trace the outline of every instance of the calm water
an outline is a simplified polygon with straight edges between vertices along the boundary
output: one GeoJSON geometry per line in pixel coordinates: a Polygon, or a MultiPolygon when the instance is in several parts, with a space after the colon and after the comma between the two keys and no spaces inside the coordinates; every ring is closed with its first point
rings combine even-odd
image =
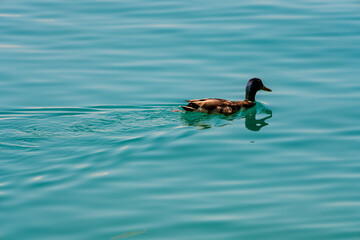
{"type": "Polygon", "coordinates": [[[314,239],[360,239],[360,107],[360,4],[358,0],[332,1],[233,1],[91,0],[85,1],[1,0],[0,8],[0,239],[113,239],[165,240],[314,239]],[[251,77],[260,77],[274,92],[257,94],[257,107],[230,117],[177,112],[184,99],[208,97],[217,97],[236,100],[243,100],[245,84],[251,77]]]}

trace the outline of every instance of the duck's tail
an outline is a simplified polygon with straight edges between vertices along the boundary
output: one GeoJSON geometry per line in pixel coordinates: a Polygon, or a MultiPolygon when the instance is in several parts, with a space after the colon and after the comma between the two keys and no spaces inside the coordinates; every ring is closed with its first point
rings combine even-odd
{"type": "Polygon", "coordinates": [[[186,111],[191,111],[191,112],[195,111],[195,109],[191,107],[187,106],[179,106],[181,107],[186,111]]]}

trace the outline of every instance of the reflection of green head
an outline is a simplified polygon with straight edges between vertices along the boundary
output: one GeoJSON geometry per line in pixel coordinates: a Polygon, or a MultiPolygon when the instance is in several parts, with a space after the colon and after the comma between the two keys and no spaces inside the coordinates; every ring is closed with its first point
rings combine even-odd
{"type": "Polygon", "coordinates": [[[258,112],[256,107],[250,109],[245,112],[245,127],[250,130],[253,131],[260,131],[261,128],[265,126],[270,125],[264,121],[272,117],[272,111],[269,109],[263,108],[260,112],[267,114],[269,114],[269,115],[260,119],[256,119],[256,115],[258,112]]]}
{"type": "Polygon", "coordinates": [[[261,80],[262,79],[257,78],[253,78],[249,80],[246,86],[246,93],[245,100],[246,100],[254,102],[255,100],[255,96],[257,92],[257,91],[262,90],[271,92],[272,90],[264,86],[261,80]]]}

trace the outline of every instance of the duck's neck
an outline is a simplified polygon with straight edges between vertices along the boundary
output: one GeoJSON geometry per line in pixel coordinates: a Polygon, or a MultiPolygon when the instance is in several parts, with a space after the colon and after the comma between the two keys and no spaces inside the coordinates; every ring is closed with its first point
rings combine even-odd
{"type": "Polygon", "coordinates": [[[249,101],[254,102],[255,100],[256,91],[252,91],[251,86],[252,85],[246,87],[246,94],[245,98],[246,96],[245,100],[249,101]]]}

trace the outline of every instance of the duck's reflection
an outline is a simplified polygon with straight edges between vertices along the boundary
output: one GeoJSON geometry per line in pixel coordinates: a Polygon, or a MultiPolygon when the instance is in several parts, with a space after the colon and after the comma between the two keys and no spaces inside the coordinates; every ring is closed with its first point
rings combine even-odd
{"type": "Polygon", "coordinates": [[[268,109],[264,108],[262,112],[266,114],[267,114],[267,116],[260,119],[256,119],[257,109],[255,108],[250,108],[252,109],[248,109],[245,113],[245,127],[250,130],[253,131],[258,131],[263,127],[269,125],[269,124],[264,121],[272,117],[272,111],[268,109]]]}
{"type": "Polygon", "coordinates": [[[237,120],[245,118],[245,127],[252,131],[258,131],[262,128],[268,125],[270,125],[264,121],[272,117],[272,111],[266,108],[260,104],[256,104],[259,105],[252,108],[229,116],[221,115],[208,114],[192,112],[185,112],[181,114],[181,119],[185,125],[189,126],[193,126],[200,127],[200,129],[207,129],[213,127],[221,127],[225,126],[229,124],[235,120],[237,120]],[[268,116],[259,119],[255,119],[257,114],[265,114],[268,116]]]}

